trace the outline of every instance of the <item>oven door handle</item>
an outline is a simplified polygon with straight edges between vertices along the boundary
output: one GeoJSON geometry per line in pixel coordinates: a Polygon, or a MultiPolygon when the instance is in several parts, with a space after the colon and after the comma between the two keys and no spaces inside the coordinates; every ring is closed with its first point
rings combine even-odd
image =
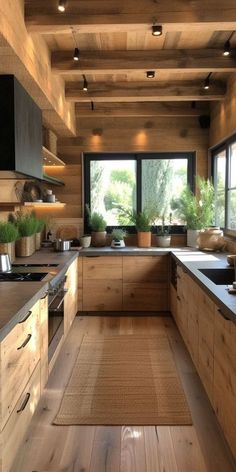
{"type": "Polygon", "coordinates": [[[49,307],[49,311],[54,312],[55,312],[59,311],[62,304],[64,300],[67,293],[68,293],[68,289],[64,289],[63,292],[63,296],[60,301],[57,307],[52,309],[50,308],[49,307]]]}

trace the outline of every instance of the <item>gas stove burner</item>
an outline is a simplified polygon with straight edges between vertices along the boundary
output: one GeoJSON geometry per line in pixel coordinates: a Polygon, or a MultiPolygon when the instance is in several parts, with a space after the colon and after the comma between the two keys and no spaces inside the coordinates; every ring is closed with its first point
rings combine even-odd
{"type": "Polygon", "coordinates": [[[6,281],[10,282],[17,281],[15,282],[24,281],[31,281],[29,282],[36,281],[40,281],[48,274],[46,273],[14,273],[11,272],[7,273],[0,273],[0,282],[2,282],[6,281]]]}
{"type": "Polygon", "coordinates": [[[25,268],[30,267],[58,267],[59,264],[51,263],[53,264],[49,263],[37,263],[31,264],[25,263],[27,264],[20,263],[22,264],[12,264],[12,267],[27,267],[25,268]]]}

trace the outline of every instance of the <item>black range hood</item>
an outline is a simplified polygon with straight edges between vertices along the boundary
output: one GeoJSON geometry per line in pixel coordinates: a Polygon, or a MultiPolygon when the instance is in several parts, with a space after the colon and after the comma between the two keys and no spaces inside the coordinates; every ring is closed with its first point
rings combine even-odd
{"type": "Polygon", "coordinates": [[[42,179],[42,112],[18,81],[13,75],[0,75],[0,179],[17,178],[32,178],[42,179]]]}

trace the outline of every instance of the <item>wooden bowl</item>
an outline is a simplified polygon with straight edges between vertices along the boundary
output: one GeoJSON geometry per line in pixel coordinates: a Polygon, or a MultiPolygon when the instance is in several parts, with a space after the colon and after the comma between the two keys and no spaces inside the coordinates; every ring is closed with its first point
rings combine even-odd
{"type": "Polygon", "coordinates": [[[234,260],[236,259],[236,255],[228,255],[227,257],[227,261],[230,266],[234,266],[234,260]]]}

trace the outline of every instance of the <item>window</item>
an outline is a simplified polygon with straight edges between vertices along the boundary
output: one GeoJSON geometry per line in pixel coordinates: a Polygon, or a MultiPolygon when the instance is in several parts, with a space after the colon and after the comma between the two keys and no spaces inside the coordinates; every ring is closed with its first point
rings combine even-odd
{"type": "MultiPolygon", "coordinates": [[[[164,213],[166,220],[166,224],[169,224],[169,215],[171,215],[172,232],[178,233],[183,231],[183,222],[180,221],[174,208],[174,200],[178,198],[188,182],[192,188],[195,165],[195,153],[170,153],[110,154],[84,154],[85,196],[85,204],[89,205],[92,212],[97,211],[103,214],[108,224],[108,231],[117,226],[128,227],[132,232],[132,225],[126,217],[120,215],[119,206],[140,211],[146,208],[155,208],[160,216],[164,213]]],[[[88,224],[85,217],[85,231],[89,231],[88,224]]],[[[160,224],[162,220],[158,219],[155,224],[160,224]]]]}
{"type": "Polygon", "coordinates": [[[236,230],[236,138],[235,135],[218,148],[212,151],[212,160],[213,180],[216,193],[216,212],[215,221],[217,225],[227,230],[234,231],[236,230]]]}

